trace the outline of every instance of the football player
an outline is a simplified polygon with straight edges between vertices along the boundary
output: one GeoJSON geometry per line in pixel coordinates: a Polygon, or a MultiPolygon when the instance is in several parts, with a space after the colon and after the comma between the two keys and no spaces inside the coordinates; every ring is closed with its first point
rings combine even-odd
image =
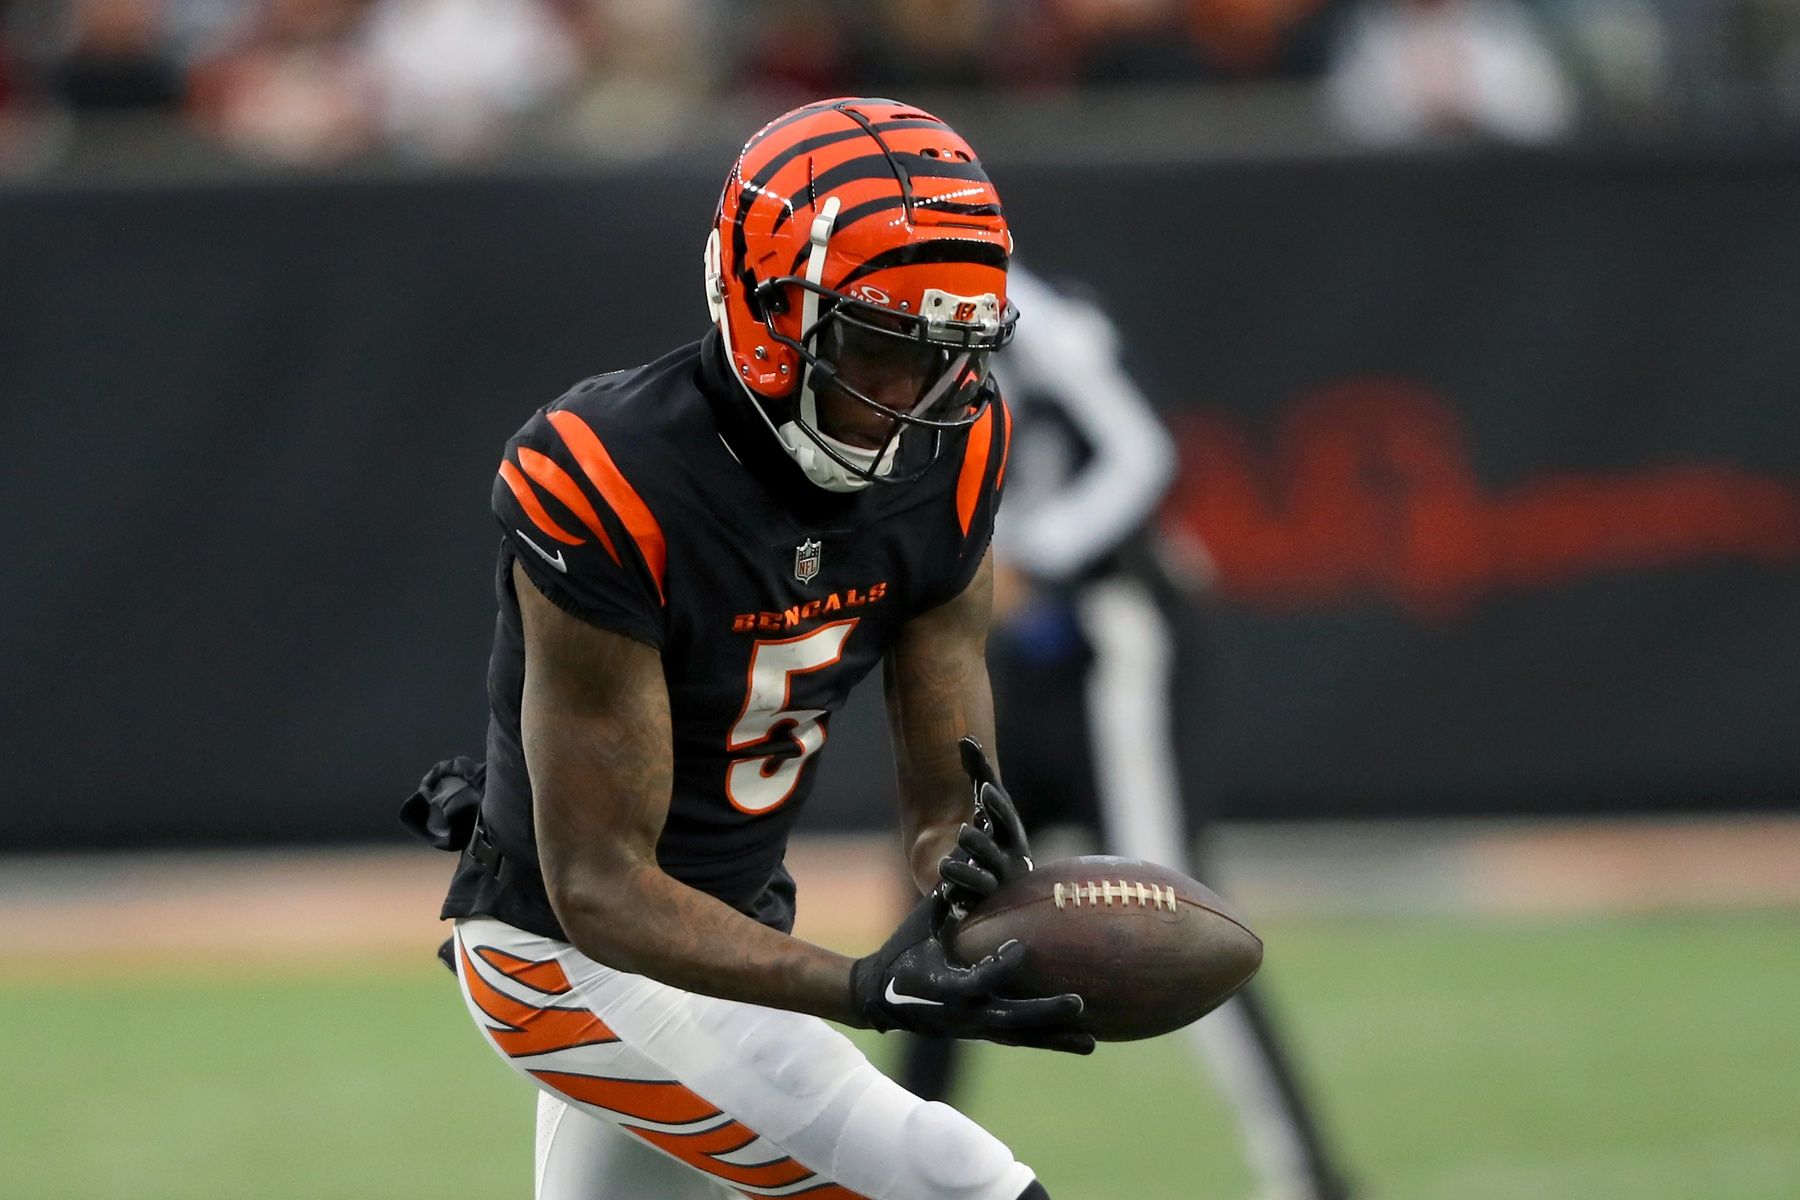
{"type": "Polygon", "coordinates": [[[507,445],[491,497],[501,531],[484,790],[473,813],[443,801],[474,789],[426,788],[437,808],[420,819],[462,852],[442,914],[456,921],[449,950],[475,1023],[495,1052],[538,1088],[537,1200],[805,1195],[820,1200],[1018,1200],[1047,1194],[1002,1143],[952,1108],[919,1099],[882,1075],[831,1023],[1089,1052],[1078,995],[1006,1000],[998,992],[1025,952],[1016,942],[968,968],[950,963],[943,948],[945,915],[1031,867],[1013,814],[971,826],[977,800],[1002,809],[995,771],[968,736],[991,745],[995,722],[983,654],[993,590],[988,544],[1006,472],[1012,423],[988,370],[1019,318],[1005,285],[1012,242],[998,196],[970,146],[940,119],[892,100],[835,99],[792,110],[752,136],[729,174],[703,258],[711,331],[645,366],[590,378],[534,415],[507,445]],[[782,866],[786,838],[805,806],[833,712],[880,663],[900,783],[902,850],[923,898],[879,951],[856,961],[791,936],[795,885],[782,866]]]}

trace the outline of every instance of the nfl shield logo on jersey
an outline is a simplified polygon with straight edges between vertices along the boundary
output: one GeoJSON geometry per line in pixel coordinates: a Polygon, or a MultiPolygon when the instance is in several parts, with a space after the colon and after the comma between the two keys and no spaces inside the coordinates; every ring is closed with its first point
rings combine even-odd
{"type": "Polygon", "coordinates": [[[795,550],[794,569],[794,576],[802,584],[808,583],[817,575],[820,568],[821,542],[815,539],[810,539],[802,542],[795,550]]]}

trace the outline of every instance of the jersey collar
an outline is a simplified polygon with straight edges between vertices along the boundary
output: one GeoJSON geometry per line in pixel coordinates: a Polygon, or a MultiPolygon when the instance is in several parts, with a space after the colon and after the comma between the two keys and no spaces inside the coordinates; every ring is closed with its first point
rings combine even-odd
{"type": "Polygon", "coordinates": [[[776,440],[765,422],[747,407],[754,402],[729,372],[723,341],[716,329],[710,329],[701,341],[695,379],[697,387],[709,404],[719,435],[732,455],[772,497],[806,523],[843,518],[864,508],[865,492],[833,493],[813,484],[776,440]]]}

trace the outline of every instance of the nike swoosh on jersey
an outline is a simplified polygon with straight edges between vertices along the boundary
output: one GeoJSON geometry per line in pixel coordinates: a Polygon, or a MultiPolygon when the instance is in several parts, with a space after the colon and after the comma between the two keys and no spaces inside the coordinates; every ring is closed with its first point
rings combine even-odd
{"type": "Polygon", "coordinates": [[[554,556],[522,531],[515,528],[514,533],[558,571],[566,574],[568,569],[562,553],[560,549],[554,556]]]}
{"type": "Polygon", "coordinates": [[[891,1004],[904,1005],[916,1005],[943,1006],[945,1002],[906,995],[897,991],[894,981],[890,979],[887,984],[885,992],[885,1000],[891,1004]]]}

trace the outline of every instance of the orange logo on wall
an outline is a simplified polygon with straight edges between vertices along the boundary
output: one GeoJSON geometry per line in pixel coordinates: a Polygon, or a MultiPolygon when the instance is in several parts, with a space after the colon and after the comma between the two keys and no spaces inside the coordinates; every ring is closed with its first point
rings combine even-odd
{"type": "Polygon", "coordinates": [[[1721,558],[1781,565],[1800,561],[1800,490],[1790,481],[1722,465],[1700,464],[1648,467],[1631,473],[1556,473],[1495,492],[1476,479],[1463,433],[1448,405],[1424,388],[1403,379],[1344,382],[1302,400],[1286,414],[1266,462],[1235,425],[1214,414],[1195,414],[1176,423],[1183,468],[1167,509],[1170,520],[1202,538],[1217,564],[1223,595],[1262,608],[1318,608],[1370,597],[1386,598],[1422,616],[1449,616],[1493,591],[1544,587],[1609,570],[1654,568],[1721,558]]]}

